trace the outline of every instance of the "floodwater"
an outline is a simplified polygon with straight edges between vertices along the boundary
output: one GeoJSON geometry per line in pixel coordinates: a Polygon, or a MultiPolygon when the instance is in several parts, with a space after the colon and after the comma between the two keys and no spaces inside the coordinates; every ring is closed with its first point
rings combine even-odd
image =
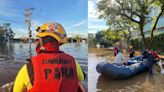
{"type": "MultiPolygon", "coordinates": [[[[19,70],[24,64],[28,62],[28,61],[25,60],[29,57],[29,44],[27,43],[18,42],[9,44],[4,43],[0,43],[0,72],[0,87],[5,84],[8,83],[10,83],[14,81],[17,74],[19,70]]],[[[85,43],[68,43],[63,45],[62,45],[60,49],[66,53],[70,54],[71,55],[75,58],[75,60],[79,62],[82,68],[86,74],[87,75],[85,81],[83,83],[86,89],[87,89],[88,84],[87,83],[88,79],[87,78],[88,74],[87,70],[88,64],[88,45],[85,43]]],[[[32,55],[36,55],[35,50],[35,44],[32,44],[32,55]]]]}
{"type": "Polygon", "coordinates": [[[88,61],[88,79],[88,86],[89,92],[164,92],[164,75],[161,75],[159,72],[160,70],[158,66],[156,65],[153,66],[154,68],[153,72],[155,76],[151,77],[145,72],[139,74],[129,79],[123,80],[111,80],[103,76],[98,73],[97,73],[96,69],[96,65],[101,62],[108,61],[106,62],[112,63],[112,62],[114,59],[113,51],[109,49],[104,49],[100,48],[100,49],[93,48],[89,48],[88,61]]]}

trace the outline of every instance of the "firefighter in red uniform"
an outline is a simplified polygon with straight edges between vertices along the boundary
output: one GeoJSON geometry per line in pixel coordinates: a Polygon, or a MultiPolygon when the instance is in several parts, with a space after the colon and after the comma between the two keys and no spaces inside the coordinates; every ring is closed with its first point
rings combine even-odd
{"type": "Polygon", "coordinates": [[[148,53],[152,54],[155,60],[155,62],[154,63],[158,61],[159,61],[158,53],[156,51],[152,50],[148,53]]]}
{"type": "Polygon", "coordinates": [[[51,22],[50,23],[46,23],[42,26],[37,28],[37,33],[38,31],[37,37],[39,37],[38,41],[36,41],[36,48],[37,56],[32,57],[31,62],[32,63],[25,64],[19,72],[16,78],[13,90],[15,92],[25,92],[23,91],[32,92],[83,92],[85,91],[80,81],[84,80],[84,75],[80,66],[74,59],[73,57],[59,50],[60,45],[66,42],[66,34],[64,29],[60,24],[51,22]]]}

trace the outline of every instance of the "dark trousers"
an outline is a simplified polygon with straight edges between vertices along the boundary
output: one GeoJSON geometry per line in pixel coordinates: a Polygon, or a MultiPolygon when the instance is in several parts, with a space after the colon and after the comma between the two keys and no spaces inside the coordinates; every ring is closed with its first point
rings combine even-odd
{"type": "Polygon", "coordinates": [[[134,57],[134,53],[130,53],[130,58],[134,57]]]}
{"type": "Polygon", "coordinates": [[[153,62],[148,63],[150,64],[148,70],[149,75],[153,75],[153,62]]]}
{"type": "Polygon", "coordinates": [[[149,75],[153,75],[153,68],[154,60],[150,60],[149,58],[149,68],[148,69],[149,75]]]}

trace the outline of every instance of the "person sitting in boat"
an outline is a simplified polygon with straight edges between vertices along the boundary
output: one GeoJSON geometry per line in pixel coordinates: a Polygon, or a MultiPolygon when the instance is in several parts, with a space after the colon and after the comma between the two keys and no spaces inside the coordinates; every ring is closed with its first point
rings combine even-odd
{"type": "Polygon", "coordinates": [[[149,63],[148,66],[150,67],[148,69],[149,75],[153,75],[153,64],[155,60],[154,59],[153,55],[149,53],[149,52],[145,50],[146,51],[142,51],[142,59],[147,59],[149,63]]]}
{"type": "Polygon", "coordinates": [[[130,44],[129,49],[128,51],[130,55],[129,56],[130,58],[134,57],[135,51],[132,45],[131,46],[130,44]]]}
{"type": "Polygon", "coordinates": [[[114,50],[113,48],[114,52],[115,57],[118,53],[120,48],[118,47],[120,47],[120,43],[118,41],[115,45],[114,50]]]}
{"type": "Polygon", "coordinates": [[[114,63],[119,64],[127,64],[127,59],[124,57],[123,52],[124,51],[118,51],[118,52],[115,58],[114,63]]]}
{"type": "Polygon", "coordinates": [[[52,22],[48,22],[50,23],[46,23],[37,29],[37,37],[39,37],[37,41],[36,42],[36,50],[37,56],[33,56],[30,62],[24,65],[20,70],[15,80],[13,91],[14,92],[85,92],[85,88],[84,90],[82,83],[80,82],[84,80],[84,75],[82,70],[80,66],[71,55],[67,54],[62,51],[60,51],[59,47],[66,42],[66,33],[64,29],[60,24],[52,22]]]}

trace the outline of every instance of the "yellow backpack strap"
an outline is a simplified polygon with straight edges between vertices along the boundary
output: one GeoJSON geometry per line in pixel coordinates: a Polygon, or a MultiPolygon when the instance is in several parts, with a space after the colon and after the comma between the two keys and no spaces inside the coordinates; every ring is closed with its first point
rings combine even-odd
{"type": "Polygon", "coordinates": [[[34,81],[34,73],[33,66],[31,62],[30,62],[28,63],[27,64],[27,70],[31,84],[33,85],[34,81]]]}

